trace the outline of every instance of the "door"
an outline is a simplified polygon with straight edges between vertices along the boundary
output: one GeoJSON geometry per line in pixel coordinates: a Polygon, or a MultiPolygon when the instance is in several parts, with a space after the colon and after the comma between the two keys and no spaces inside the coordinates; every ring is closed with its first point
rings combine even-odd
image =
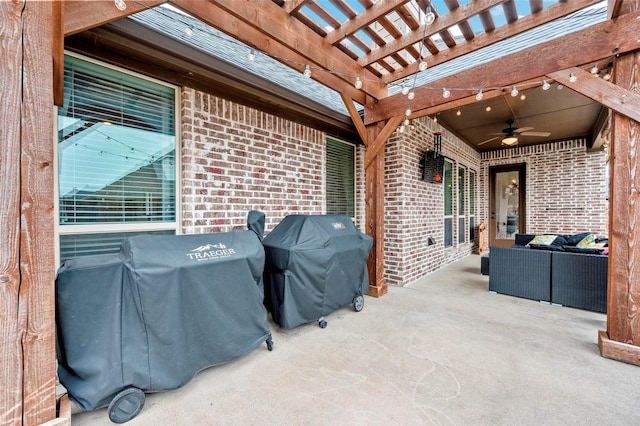
{"type": "Polygon", "coordinates": [[[489,246],[512,246],[514,242],[516,233],[525,233],[526,215],[525,201],[526,197],[526,164],[517,164],[505,166],[490,167],[489,228],[489,246]]]}

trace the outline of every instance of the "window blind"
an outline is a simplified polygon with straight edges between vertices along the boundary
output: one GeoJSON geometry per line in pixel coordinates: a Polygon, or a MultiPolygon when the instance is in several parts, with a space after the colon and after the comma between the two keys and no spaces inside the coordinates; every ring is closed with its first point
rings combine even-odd
{"type": "Polygon", "coordinates": [[[344,214],[354,218],[355,215],[355,146],[328,138],[326,142],[326,198],[326,210],[328,214],[344,214]]]}
{"type": "Polygon", "coordinates": [[[61,225],[98,223],[175,221],[175,92],[173,88],[165,86],[69,56],[65,59],[65,106],[59,109],[58,129],[59,200],[61,225]]]}

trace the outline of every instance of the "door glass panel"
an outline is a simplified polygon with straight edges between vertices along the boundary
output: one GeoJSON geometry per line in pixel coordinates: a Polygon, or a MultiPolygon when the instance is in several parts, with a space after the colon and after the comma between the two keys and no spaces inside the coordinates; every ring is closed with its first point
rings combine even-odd
{"type": "Polygon", "coordinates": [[[508,172],[497,172],[495,178],[495,188],[494,209],[496,220],[496,239],[515,240],[515,234],[519,232],[518,226],[519,204],[519,175],[518,171],[510,171],[508,172]]]}

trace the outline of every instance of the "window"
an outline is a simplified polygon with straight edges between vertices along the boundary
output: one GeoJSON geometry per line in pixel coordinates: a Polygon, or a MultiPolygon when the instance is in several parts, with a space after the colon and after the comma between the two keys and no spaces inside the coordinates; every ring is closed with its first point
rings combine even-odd
{"type": "Polygon", "coordinates": [[[57,148],[58,194],[60,261],[91,254],[118,252],[121,239],[142,232],[156,232],[174,234],[177,228],[176,201],[177,188],[176,145],[176,91],[174,87],[158,83],[75,57],[68,54],[65,58],[64,81],[64,106],[58,109],[57,148]]]}
{"type": "Polygon", "coordinates": [[[466,189],[465,180],[466,171],[465,167],[459,166],[458,169],[458,180],[457,184],[458,194],[458,243],[464,243],[466,239],[465,212],[466,202],[465,197],[465,187],[466,189]]]}
{"type": "Polygon", "coordinates": [[[326,210],[327,214],[344,214],[354,218],[355,216],[355,146],[344,142],[328,138],[326,142],[326,191],[325,195],[326,203],[326,210]]]}
{"type": "Polygon", "coordinates": [[[445,159],[444,166],[444,247],[450,247],[453,245],[453,163],[445,159]]]}
{"type": "Polygon", "coordinates": [[[469,190],[469,238],[472,242],[475,238],[475,207],[476,199],[475,201],[476,183],[476,176],[475,171],[469,170],[469,180],[468,184],[469,190]]]}

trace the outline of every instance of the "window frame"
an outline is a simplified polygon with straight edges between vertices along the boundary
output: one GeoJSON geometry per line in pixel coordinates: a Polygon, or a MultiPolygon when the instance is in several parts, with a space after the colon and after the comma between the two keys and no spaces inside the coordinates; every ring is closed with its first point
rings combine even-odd
{"type": "Polygon", "coordinates": [[[455,214],[453,194],[454,194],[454,186],[453,171],[455,168],[455,163],[447,158],[444,159],[443,174],[443,245],[445,249],[454,246],[454,240],[453,235],[455,214]],[[451,233],[449,237],[451,243],[447,244],[446,220],[450,220],[451,224],[450,231],[451,233]],[[450,208],[451,212],[447,215],[447,192],[450,192],[450,208]],[[447,164],[450,164],[450,187],[447,188],[448,181],[447,164]]]}
{"type": "Polygon", "coordinates": [[[174,99],[175,158],[174,169],[175,177],[174,181],[175,189],[175,217],[173,221],[144,222],[128,222],[97,224],[60,224],[59,162],[58,139],[58,107],[54,107],[53,112],[55,117],[52,137],[54,161],[54,245],[55,251],[54,256],[56,265],[60,265],[61,255],[61,246],[60,242],[61,236],[66,235],[95,234],[137,232],[172,231],[177,235],[182,234],[182,177],[181,172],[182,168],[181,139],[181,94],[180,87],[133,71],[79,54],[65,50],[64,55],[82,60],[93,64],[155,83],[173,89],[175,94],[174,99]]]}
{"type": "Polygon", "coordinates": [[[466,225],[467,197],[466,184],[468,168],[458,163],[456,176],[457,178],[457,200],[458,204],[457,209],[457,223],[458,227],[457,232],[458,237],[456,243],[461,244],[467,242],[466,233],[466,225]]]}

